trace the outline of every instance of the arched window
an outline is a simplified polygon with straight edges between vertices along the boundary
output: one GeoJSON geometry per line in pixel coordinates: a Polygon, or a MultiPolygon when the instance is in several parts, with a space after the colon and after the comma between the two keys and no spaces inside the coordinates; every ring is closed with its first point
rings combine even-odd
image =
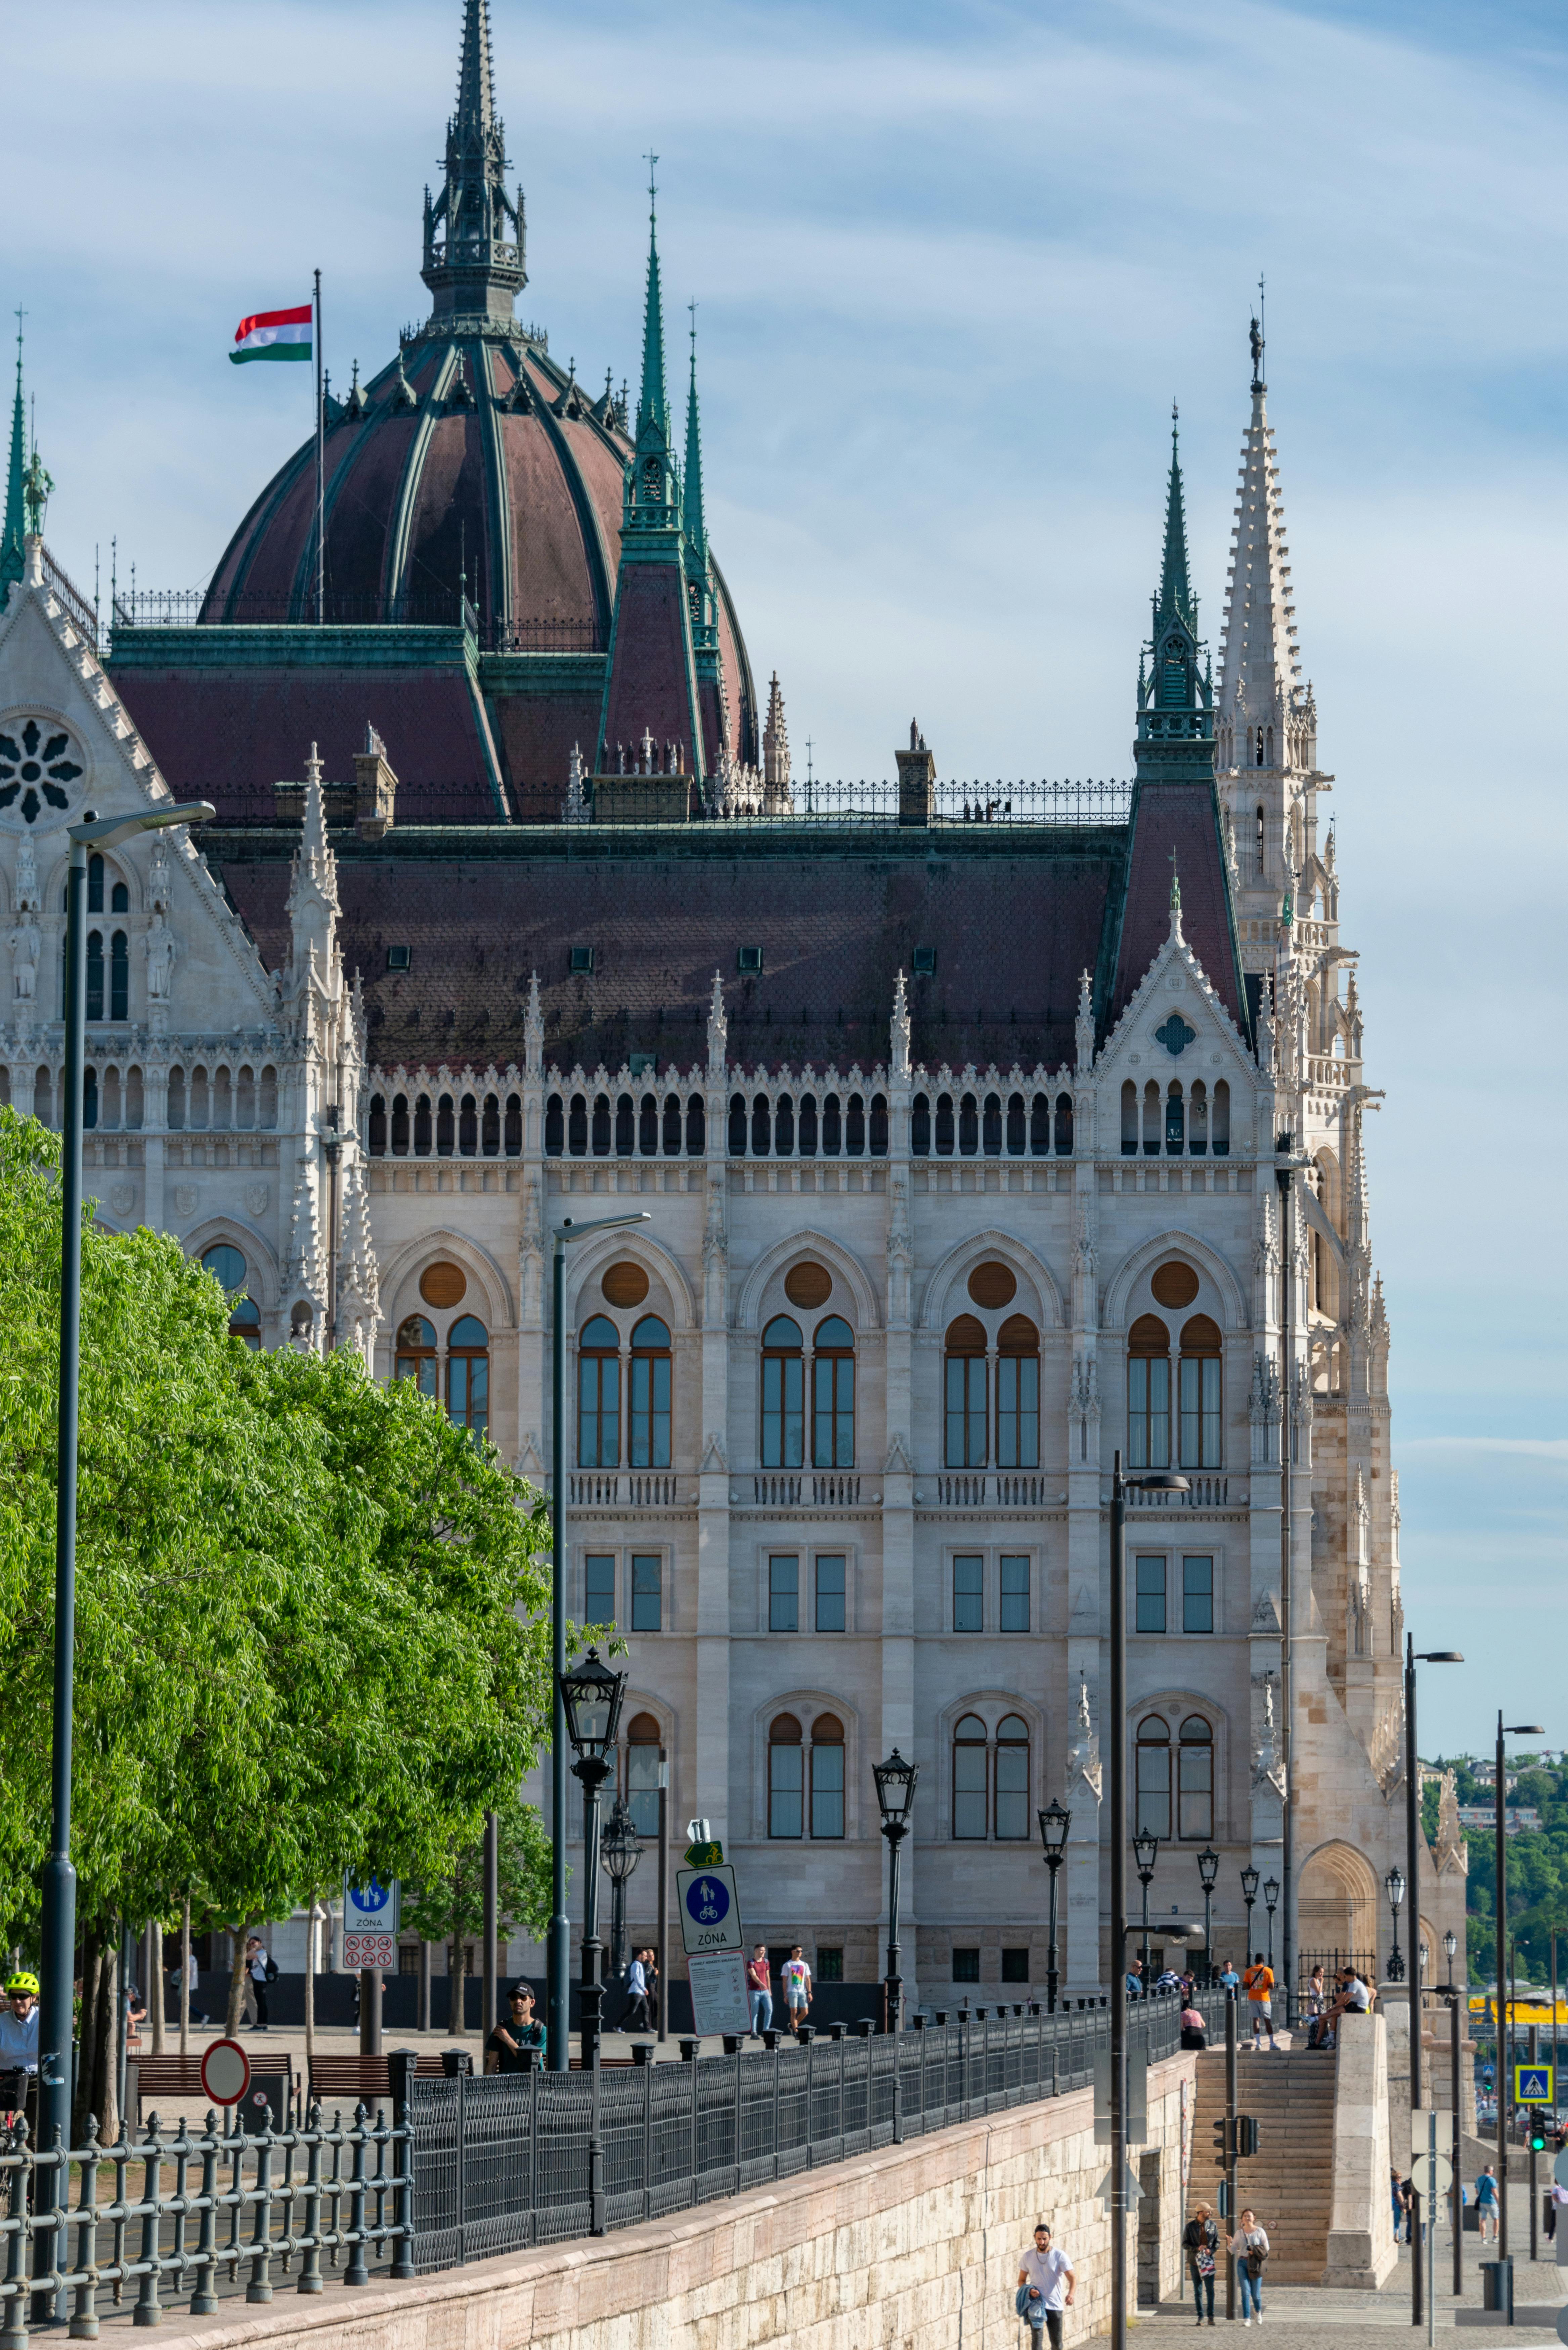
{"type": "Polygon", "coordinates": [[[1143,1099],[1143,1155],[1153,1157],[1160,1155],[1162,1108],[1158,1085],[1151,1078],[1146,1084],[1143,1099]]]}
{"type": "Polygon", "coordinates": [[[762,1464],[767,1468],[798,1468],[804,1463],[804,1362],[802,1333],[798,1325],[789,1316],[777,1316],[769,1323],[763,1335],[762,1464]]]}
{"type": "Polygon", "coordinates": [[[229,1326],[229,1336],[239,1338],[252,1352],[260,1352],[262,1345],[259,1309],[250,1298],[243,1297],[234,1302],[229,1326]]]}
{"type": "Polygon", "coordinates": [[[864,1157],[866,1141],[864,1097],[857,1094],[848,1097],[846,1107],[846,1155],[849,1157],[864,1157]]]}
{"type": "Polygon", "coordinates": [[[799,1112],[799,1155],[803,1157],[815,1157],[818,1150],[818,1106],[815,1096],[809,1093],[802,1096],[799,1112]]]}
{"type": "Polygon", "coordinates": [[[979,1145],[979,1114],[975,1096],[966,1093],[961,1098],[959,1122],[959,1154],[969,1158],[977,1155],[979,1145]]]}
{"type": "Polygon", "coordinates": [[[548,1096],[545,1107],[545,1152],[547,1157],[558,1158],[564,1154],[564,1121],[562,1099],[559,1094],[554,1092],[548,1096]]]}
{"type": "MultiPolygon", "coordinates": [[[[255,1123],[255,1088],[254,1069],[248,1065],[241,1066],[236,1078],[236,1097],[235,1122],[240,1130],[253,1130],[255,1123]]],[[[382,1155],[385,1149],[385,1101],[379,1099],[372,1102],[372,1118],[379,1107],[381,1113],[382,1155]]]]}
{"type": "Polygon", "coordinates": [[[1179,1740],[1179,1833],[1181,1839],[1209,1841],[1213,1834],[1213,1742],[1211,1726],[1204,1718],[1192,1714],[1181,1722],[1179,1740]]]}
{"type": "Polygon", "coordinates": [[[988,1790],[988,1748],[985,1723],[971,1713],[960,1719],[954,1730],[952,1753],[952,1835],[955,1840],[985,1840],[987,1834],[988,1790]]]}
{"type": "Polygon", "coordinates": [[[1182,1468],[1220,1468],[1222,1451],[1221,1378],[1221,1345],[1220,1329],[1210,1317],[1202,1314],[1191,1316],[1181,1328],[1179,1374],[1179,1458],[1182,1468]]]}
{"type": "Polygon", "coordinates": [[[1168,1331],[1159,1317],[1147,1314],[1135,1322],[1128,1337],[1127,1394],[1129,1464],[1133,1469],[1168,1468],[1170,1461],[1170,1378],[1168,1331]]]}
{"type": "Polygon", "coordinates": [[[88,1066],[83,1073],[83,1122],[86,1128],[92,1129],[98,1128],[99,1117],[99,1074],[96,1067],[88,1066]]]}
{"type": "MultiPolygon", "coordinates": [[[[34,1116],[46,1125],[52,1123],[52,1086],[49,1069],[47,1066],[40,1066],[36,1070],[34,1087],[34,1116]]],[[[171,1095],[172,1099],[174,1077],[181,1076],[180,1071],[173,1071],[171,1079],[171,1095]]]]}
{"type": "Polygon", "coordinates": [[[888,1116],[887,1097],[878,1094],[872,1097],[869,1116],[869,1142],[870,1155],[874,1157],[887,1157],[888,1149],[888,1116]]]}
{"type": "Polygon", "coordinates": [[[499,1097],[493,1094],[484,1096],[482,1117],[481,1148],[483,1155],[488,1158],[499,1157],[501,1149],[501,1114],[499,1097]]]}
{"type": "Polygon", "coordinates": [[[588,1115],[587,1097],[581,1094],[575,1094],[570,1097],[567,1119],[567,1139],[568,1154],[576,1158],[587,1157],[587,1149],[588,1115]]]}
{"type": "Polygon", "coordinates": [[[633,1717],[626,1738],[623,1793],[634,1828],[640,1836],[650,1840],[658,1836],[659,1825],[659,1777],[661,1738],[659,1721],[652,1715],[643,1711],[633,1717]]]}
{"type": "Polygon", "coordinates": [[[423,1158],[431,1157],[432,1150],[432,1115],[431,1098],[422,1094],[416,1097],[414,1122],[414,1156],[423,1158]]]}
{"type": "Polygon", "coordinates": [[[1185,1101],[1183,1088],[1179,1082],[1173,1080],[1168,1086],[1165,1109],[1165,1143],[1168,1155],[1179,1156],[1183,1154],[1185,1147],[1185,1101]]]}
{"type": "Polygon", "coordinates": [[[215,1130],[227,1130],[231,1128],[233,1102],[231,1073],[227,1066],[219,1066],[213,1070],[212,1124],[215,1130]]]}
{"type": "Polygon", "coordinates": [[[659,1148],[659,1107],[656,1096],[651,1093],[644,1093],[639,1107],[639,1148],[640,1154],[646,1157],[657,1156],[659,1148]]]}
{"type": "Polygon", "coordinates": [[[634,1101],[629,1094],[623,1093],[618,1096],[616,1104],[615,1154],[618,1159],[634,1155],[636,1141],[636,1113],[634,1101]]]}
{"type": "Polygon", "coordinates": [[[1122,1128],[1121,1148],[1123,1156],[1137,1156],[1138,1149],[1138,1110],[1137,1087],[1130,1078],[1124,1081],[1121,1091],[1122,1128]]]}
{"type": "Polygon", "coordinates": [[[818,1468],[846,1468],[855,1465],[855,1363],[853,1333],[840,1316],[829,1316],[817,1326],[814,1338],[813,1390],[813,1465],[818,1468]]]}
{"type": "Polygon", "coordinates": [[[206,1130],[209,1121],[209,1102],[208,1074],[204,1066],[197,1065],[190,1071],[189,1116],[191,1128],[197,1130],[206,1130]]]}
{"type": "Polygon", "coordinates": [[[954,1117],[952,1097],[947,1094],[938,1096],[936,1107],[936,1155],[950,1158],[954,1150],[954,1117]]]}
{"type": "Polygon", "coordinates": [[[838,1840],[845,1836],[845,1731],[841,1721],[831,1713],[818,1716],[811,1726],[811,1835],[814,1839],[838,1840]]]}
{"type": "Polygon", "coordinates": [[[88,911],[100,914],[104,909],[105,868],[103,856],[96,853],[89,857],[88,869],[88,911]]]}
{"type": "Polygon", "coordinates": [[[104,1017],[104,962],[102,933],[95,929],[88,934],[86,958],[86,1019],[89,1022],[101,1022],[104,1017]]]}
{"type": "Polygon", "coordinates": [[[1002,1469],[1032,1469],[1039,1466],[1039,1336],[1034,1325],[1026,1315],[1014,1315],[1002,1323],[997,1338],[997,1465],[1002,1469]]]}
{"type": "Polygon", "coordinates": [[[1001,1156],[1002,1140],[1002,1115],[1001,1097],[993,1093],[985,1097],[983,1106],[982,1139],[983,1154],[989,1157],[1001,1156]]]}
{"type": "Polygon", "coordinates": [[[824,1157],[837,1157],[842,1151],[842,1134],[841,1104],[836,1093],[826,1096],[823,1105],[821,1139],[824,1157]]]}
{"type": "Polygon", "coordinates": [[[666,1097],[664,1107],[663,1136],[664,1155],[671,1157],[680,1156],[681,1148],[681,1123],[680,1097],[670,1093],[666,1097]]]}
{"type": "Polygon", "coordinates": [[[785,1093],[779,1097],[775,1106],[774,1136],[776,1154],[781,1157],[794,1156],[794,1107],[792,1097],[785,1093]]]}
{"type": "MultiPolygon", "coordinates": [[[[1257,877],[1262,879],[1266,872],[1265,856],[1265,815],[1263,806],[1260,803],[1255,811],[1255,838],[1254,842],[1257,877]]],[[[1261,764],[1261,746],[1259,763],[1261,764]]]]}
{"type": "Polygon", "coordinates": [[[434,1328],[427,1319],[416,1314],[404,1321],[397,1334],[394,1370],[395,1380],[412,1379],[421,1394],[432,1398],[437,1394],[437,1368],[434,1328]]]}
{"type": "Polygon", "coordinates": [[[578,1433],[578,1466],[586,1468],[615,1469],[619,1463],[619,1333],[607,1316],[596,1315],[586,1324],[579,1337],[578,1433]]]}
{"type": "Polygon", "coordinates": [[[1064,1091],[1057,1095],[1055,1108],[1055,1151],[1057,1156],[1071,1156],[1074,1149],[1074,1107],[1072,1096],[1064,1091]]]}
{"type": "Polygon", "coordinates": [[[751,1130],[751,1149],[753,1156],[766,1157],[770,1151],[770,1106],[765,1096],[759,1093],[753,1101],[751,1130]]]}
{"type": "Polygon", "coordinates": [[[929,1096],[922,1093],[914,1097],[911,1110],[910,1142],[911,1155],[926,1157],[930,1156],[931,1141],[930,1104],[929,1096]]]}
{"type": "Polygon", "coordinates": [[[133,1065],[126,1073],[125,1088],[125,1121],[128,1130],[140,1130],[143,1125],[144,1108],[144,1083],[141,1067],[133,1065]]]}
{"type": "Polygon", "coordinates": [[[1138,1726],[1136,1753],[1136,1835],[1150,1834],[1162,1841],[1168,1841],[1171,1832],[1170,1778],[1170,1749],[1168,1726],[1159,1716],[1148,1716],[1138,1726]]]}
{"type": "Polygon", "coordinates": [[[1211,1152],[1216,1157],[1228,1156],[1230,1149],[1230,1088],[1227,1081],[1221,1079],[1216,1082],[1213,1091],[1211,1128],[1211,1152]]]}
{"type": "MultiPolygon", "coordinates": [[[[183,1129],[186,1117],[186,1090],[184,1070],[175,1066],[169,1072],[167,1097],[167,1119],[169,1129],[176,1131],[183,1129]]],[[[47,1117],[47,1111],[39,1114],[47,1117]]]]}
{"type": "Polygon", "coordinates": [[[247,1263],[241,1251],[230,1244],[220,1243],[202,1253],[202,1265],[218,1280],[230,1297],[229,1335],[238,1338],[254,1352],[261,1350],[260,1314],[257,1306],[244,1293],[247,1277],[247,1263]]]}
{"type": "Polygon", "coordinates": [[[118,880],[113,883],[110,894],[110,911],[115,912],[126,912],[130,910],[130,899],[128,887],[125,882],[118,880]]]}
{"type": "Polygon", "coordinates": [[[595,1157],[608,1157],[611,1147],[611,1117],[610,1103],[607,1095],[600,1094],[595,1097],[592,1119],[592,1150],[595,1157]]]}
{"type": "Polygon", "coordinates": [[[454,1106],[452,1097],[446,1093],[438,1097],[436,1126],[436,1155],[448,1159],[453,1155],[455,1136],[454,1106]]]}
{"type": "Polygon", "coordinates": [[[129,1018],[129,945],[127,934],[123,930],[116,930],[111,939],[109,982],[109,1017],[111,1021],[123,1022],[129,1018]]]}
{"type": "Polygon", "coordinates": [[[671,1341],[668,1326],[658,1316],[647,1315],[638,1322],[631,1332],[629,1465],[634,1468],[669,1468],[671,1459],[671,1341]]]}
{"type": "Polygon", "coordinates": [[[694,1093],[688,1100],[686,1118],[686,1149],[688,1157],[698,1158],[705,1154],[705,1115],[701,1096],[694,1093]]]}
{"type": "Polygon", "coordinates": [[[1032,1097],[1030,1118],[1030,1151],[1032,1156],[1049,1155],[1051,1143],[1051,1111],[1050,1096],[1037,1092],[1032,1097]]]}
{"type": "Polygon", "coordinates": [[[728,1155],[732,1158],[744,1157],[746,1149],[747,1126],[745,1097],[737,1093],[732,1097],[729,1111],[728,1155]]]}
{"type": "Polygon", "coordinates": [[[994,1782],[994,1834],[998,1840],[1026,1839],[1029,1834],[1029,1732],[1026,1721],[1014,1713],[1002,1719],[997,1729],[994,1782]]]}
{"type": "Polygon", "coordinates": [[[478,1435],[486,1429],[488,1415],[488,1334],[484,1325],[472,1315],[465,1315],[453,1323],[448,1334],[448,1407],[450,1419],[478,1435]]]}
{"type": "Polygon", "coordinates": [[[202,1260],[204,1268],[213,1275],[226,1291],[233,1292],[244,1290],[246,1281],[246,1263],[241,1252],[231,1244],[221,1243],[206,1251],[202,1260]]]}
{"type": "Polygon", "coordinates": [[[513,1092],[506,1097],[504,1120],[504,1152],[509,1159],[521,1157],[523,1142],[523,1110],[522,1097],[513,1092]]]}
{"type": "Polygon", "coordinates": [[[804,1833],[804,1752],[801,1724],[794,1715],[785,1713],[775,1717],[769,1728],[768,1774],[768,1832],[771,1838],[800,1839],[804,1833]]]}
{"type": "Polygon", "coordinates": [[[976,1468],[985,1465],[988,1406],[985,1328],[976,1316],[964,1314],[950,1323],[945,1336],[944,1377],[945,1388],[945,1462],[948,1467],[976,1468]]]}
{"type": "Polygon", "coordinates": [[[1023,1156],[1026,1149],[1026,1125],[1024,1098],[1021,1093],[1014,1093],[1009,1096],[1007,1107],[1006,1147],[1009,1156],[1023,1156]]]}
{"type": "Polygon", "coordinates": [[[117,1129],[120,1123],[120,1080],[119,1069],[111,1066],[104,1070],[99,1125],[108,1129],[117,1129]]]}

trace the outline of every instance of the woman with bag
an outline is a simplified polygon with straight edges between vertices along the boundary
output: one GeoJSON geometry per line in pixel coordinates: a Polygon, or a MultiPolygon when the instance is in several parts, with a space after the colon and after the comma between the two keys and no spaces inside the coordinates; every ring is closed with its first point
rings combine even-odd
{"type": "Polygon", "coordinates": [[[1241,2291],[1242,2324],[1251,2325],[1253,2313],[1262,2323],[1261,2286],[1270,2247],[1267,2233],[1250,2207],[1242,2210],[1237,2231],[1229,2240],[1228,2249],[1236,2261],[1241,2291]]]}
{"type": "Polygon", "coordinates": [[[1214,2295],[1218,2232],[1210,2207],[1202,2201],[1197,2205],[1183,2234],[1183,2249],[1194,2289],[1198,2324],[1203,2324],[1206,2297],[1208,2324],[1214,2326],[1214,2295]]]}

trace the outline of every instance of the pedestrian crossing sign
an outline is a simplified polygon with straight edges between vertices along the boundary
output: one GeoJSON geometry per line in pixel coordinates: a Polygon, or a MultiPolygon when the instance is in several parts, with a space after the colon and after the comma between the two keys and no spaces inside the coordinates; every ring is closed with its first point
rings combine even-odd
{"type": "Polygon", "coordinates": [[[1521,2063],[1513,2066],[1513,2101],[1516,2106],[1542,2104],[1551,2106],[1554,2101],[1553,2065],[1549,2063],[1521,2063]]]}

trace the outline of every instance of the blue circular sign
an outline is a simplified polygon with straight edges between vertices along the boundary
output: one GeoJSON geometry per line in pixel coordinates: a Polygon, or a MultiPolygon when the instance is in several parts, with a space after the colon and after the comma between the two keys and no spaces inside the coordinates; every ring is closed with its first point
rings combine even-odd
{"type": "Polygon", "coordinates": [[[685,1904],[691,1919],[700,1926],[713,1927],[722,1923],[732,1905],[728,1887],[722,1878],[707,1875],[699,1876],[688,1887],[685,1896],[685,1904]]]}
{"type": "Polygon", "coordinates": [[[354,1905],[360,1912],[376,1912],[385,1907],[389,1898],[389,1888],[382,1887],[373,1877],[369,1886],[354,1887],[354,1905]]]}

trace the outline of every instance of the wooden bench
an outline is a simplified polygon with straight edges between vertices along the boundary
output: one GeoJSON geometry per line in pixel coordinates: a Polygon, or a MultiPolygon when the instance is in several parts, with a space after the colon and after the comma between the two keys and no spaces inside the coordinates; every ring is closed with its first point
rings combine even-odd
{"type": "MultiPolygon", "coordinates": [[[[182,2056],[178,2054],[144,2054],[127,2057],[127,2106],[140,2119],[142,2106],[168,2099],[202,2101],[206,2097],[202,2077],[202,2051],[182,2056]]],[[[292,2072],[286,2052],[280,2052],[276,2060],[254,2064],[254,2070],[270,2073],[284,2072],[290,2079],[293,2094],[297,2101],[300,2082],[292,2072]]]]}
{"type": "MultiPolygon", "coordinates": [[[[310,2097],[320,2102],[383,2099],[390,2096],[389,2052],[379,2055],[356,2053],[345,2054],[317,2054],[311,2067],[309,2085],[310,2097]]],[[[425,2074],[440,2074],[443,2068],[439,2052],[396,2052],[414,2054],[414,2071],[425,2074]]]]}

